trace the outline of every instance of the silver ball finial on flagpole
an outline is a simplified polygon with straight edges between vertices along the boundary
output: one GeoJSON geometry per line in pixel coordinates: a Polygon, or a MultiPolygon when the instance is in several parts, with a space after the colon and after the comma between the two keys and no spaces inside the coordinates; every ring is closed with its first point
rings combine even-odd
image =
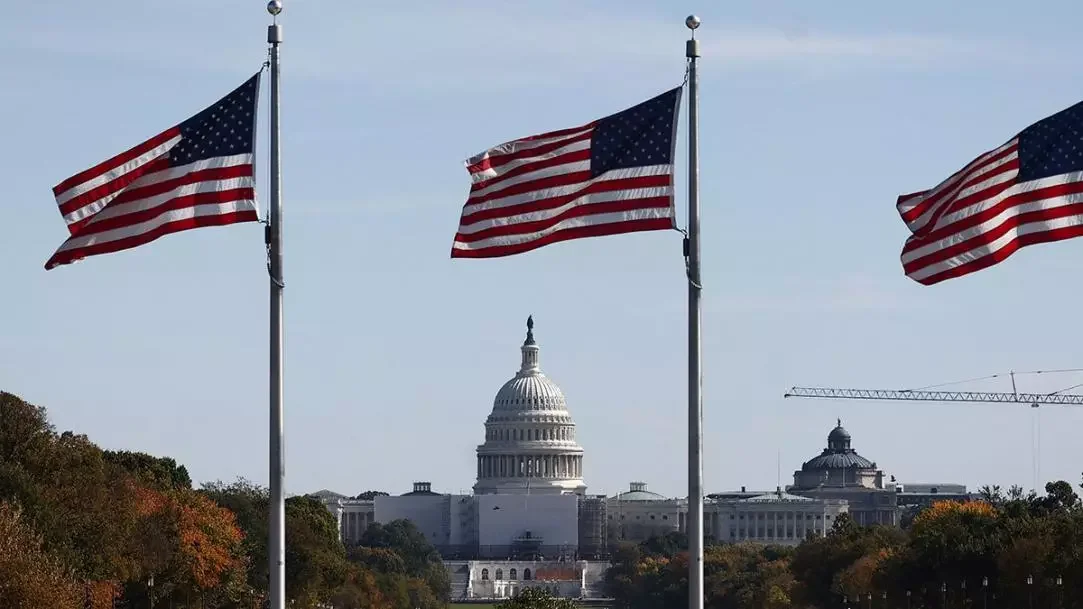
{"type": "Polygon", "coordinates": [[[273,16],[277,16],[282,12],[283,8],[283,4],[281,0],[270,0],[267,5],[267,12],[273,16]]]}
{"type": "Polygon", "coordinates": [[[691,30],[695,30],[701,25],[701,21],[699,17],[695,15],[689,15],[685,21],[686,27],[691,30]]]}

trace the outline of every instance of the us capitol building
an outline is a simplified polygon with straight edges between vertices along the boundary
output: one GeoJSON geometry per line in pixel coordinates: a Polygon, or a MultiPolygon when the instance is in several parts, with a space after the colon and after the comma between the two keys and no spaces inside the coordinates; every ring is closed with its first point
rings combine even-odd
{"type": "MultiPolygon", "coordinates": [[[[357,543],[370,523],[409,519],[441,553],[452,577],[453,598],[500,598],[512,596],[525,586],[543,586],[556,595],[577,598],[597,598],[610,551],[621,542],[635,542],[686,529],[687,500],[652,493],[644,482],[632,482],[628,491],[612,496],[588,494],[585,479],[584,449],[577,442],[575,425],[561,390],[541,369],[530,317],[518,372],[500,388],[484,425],[484,442],[477,447],[476,482],[470,495],[434,492],[429,482],[415,482],[410,493],[356,500],[327,490],[315,493],[335,516],[345,544],[357,543]]],[[[795,472],[793,485],[771,491],[731,491],[706,496],[704,508],[704,530],[708,540],[796,545],[809,536],[824,536],[841,513],[848,513],[859,524],[897,525],[901,504],[921,505],[934,498],[959,498],[967,495],[962,485],[899,485],[851,447],[851,436],[839,423],[828,435],[827,447],[795,472]]]]}

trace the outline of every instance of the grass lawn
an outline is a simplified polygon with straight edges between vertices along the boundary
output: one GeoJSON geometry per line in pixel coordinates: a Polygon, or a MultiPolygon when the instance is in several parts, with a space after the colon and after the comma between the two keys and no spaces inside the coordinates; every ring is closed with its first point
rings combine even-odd
{"type": "Polygon", "coordinates": [[[468,609],[492,609],[496,607],[496,604],[484,603],[451,603],[449,607],[455,608],[468,609]]]}

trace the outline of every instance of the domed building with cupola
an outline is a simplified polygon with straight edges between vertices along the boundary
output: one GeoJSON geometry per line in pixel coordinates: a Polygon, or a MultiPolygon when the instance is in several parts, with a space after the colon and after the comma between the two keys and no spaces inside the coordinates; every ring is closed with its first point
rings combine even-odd
{"type": "MultiPolygon", "coordinates": [[[[527,318],[526,338],[519,347],[519,370],[497,390],[477,445],[475,480],[471,494],[453,494],[434,491],[430,482],[415,482],[409,493],[351,498],[327,490],[315,493],[335,516],[344,544],[356,544],[370,524],[409,519],[442,555],[451,577],[453,599],[496,599],[510,597],[525,587],[543,587],[559,597],[597,598],[609,555],[618,545],[687,530],[687,499],[650,492],[645,482],[632,482],[628,490],[607,496],[587,494],[588,465],[566,397],[557,384],[542,371],[532,316],[527,318]]],[[[707,495],[704,504],[704,534],[715,542],[796,545],[811,536],[825,536],[840,516],[847,513],[859,523],[894,525],[898,522],[894,479],[886,482],[876,463],[858,454],[840,420],[828,435],[826,447],[794,472],[794,485],[767,490],[741,490],[707,495]]],[[[918,503],[938,489],[960,490],[961,485],[916,486],[911,502],[918,503]]]]}
{"type": "Polygon", "coordinates": [[[803,463],[800,470],[794,471],[794,484],[786,489],[790,493],[811,498],[846,500],[850,515],[858,524],[867,525],[875,524],[894,526],[898,523],[897,486],[893,483],[885,484],[883,472],[877,468],[876,463],[858,454],[851,444],[852,438],[839,419],[836,426],[828,433],[827,446],[820,454],[803,463]]]}
{"type": "Polygon", "coordinates": [[[567,408],[564,396],[559,387],[541,371],[539,364],[539,348],[533,336],[533,317],[527,319],[527,336],[521,348],[521,363],[519,371],[499,389],[494,400],[493,408],[485,423],[485,441],[477,449],[477,481],[473,489],[475,494],[549,494],[583,494],[586,489],[583,479],[583,448],[576,442],[575,424],[567,408]]]}

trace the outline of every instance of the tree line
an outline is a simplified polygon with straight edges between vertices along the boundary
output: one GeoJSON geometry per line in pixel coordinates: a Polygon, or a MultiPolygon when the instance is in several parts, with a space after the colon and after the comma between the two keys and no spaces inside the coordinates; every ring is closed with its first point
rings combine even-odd
{"type": "MultiPolygon", "coordinates": [[[[859,526],[843,514],[826,536],[808,538],[796,547],[741,544],[707,545],[704,560],[706,605],[709,609],[783,609],[792,608],[841,609],[1083,609],[1083,507],[1070,482],[1048,482],[1044,496],[1018,488],[983,487],[975,501],[938,501],[912,515],[903,527],[859,526]]],[[[688,593],[686,539],[678,533],[617,549],[604,583],[618,609],[646,609],[686,606],[688,593]]]]}
{"type": "MultiPolygon", "coordinates": [[[[144,609],[254,609],[265,606],[268,586],[268,490],[245,480],[209,483],[195,489],[186,469],[172,459],[133,452],[103,450],[84,435],[55,431],[43,407],[31,405],[13,394],[0,392],[0,607],[24,609],[144,609]]],[[[447,574],[435,549],[412,524],[404,520],[369,527],[358,546],[344,547],[333,516],[316,498],[301,496],[286,499],[286,584],[288,601],[297,609],[432,609],[446,607],[451,593],[447,574]]]]}

